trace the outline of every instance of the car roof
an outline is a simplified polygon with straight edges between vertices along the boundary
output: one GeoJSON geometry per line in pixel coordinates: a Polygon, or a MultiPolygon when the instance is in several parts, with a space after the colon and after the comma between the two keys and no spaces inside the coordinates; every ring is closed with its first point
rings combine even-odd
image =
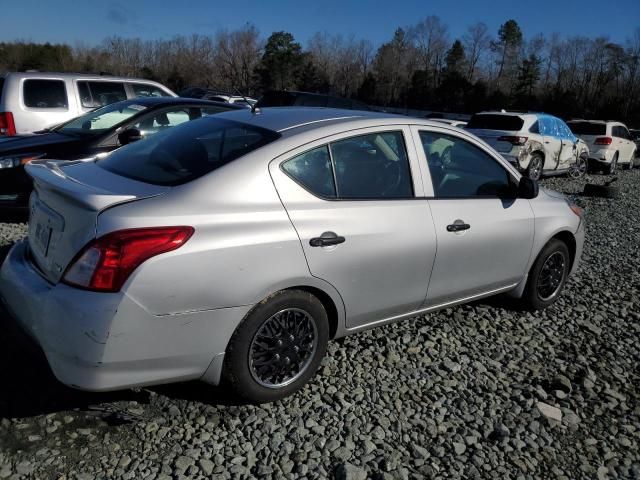
{"type": "Polygon", "coordinates": [[[0,75],[6,78],[10,76],[15,76],[23,78],[72,78],[102,80],[113,80],[131,82],[143,82],[151,84],[160,84],[157,82],[152,80],[140,78],[119,76],[109,74],[91,73],[56,72],[40,71],[30,71],[22,72],[10,71],[0,75]]]}
{"type": "Polygon", "coordinates": [[[318,107],[266,107],[259,108],[254,111],[241,107],[242,111],[224,112],[218,115],[218,117],[245,123],[277,132],[281,132],[305,126],[344,123],[360,119],[401,119],[405,123],[411,123],[408,117],[371,111],[364,111],[318,107]]]}
{"type": "Polygon", "coordinates": [[[137,105],[143,105],[149,107],[156,107],[180,105],[191,105],[214,106],[223,107],[230,110],[246,110],[246,108],[224,102],[220,102],[207,100],[179,97],[141,97],[127,100],[116,102],[125,106],[134,104],[137,105]]]}

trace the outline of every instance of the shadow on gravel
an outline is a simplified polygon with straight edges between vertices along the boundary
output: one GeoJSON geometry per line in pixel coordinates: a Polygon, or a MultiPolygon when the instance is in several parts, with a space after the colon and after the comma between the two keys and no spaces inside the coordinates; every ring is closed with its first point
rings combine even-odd
{"type": "MultiPolygon", "coordinates": [[[[43,353],[16,325],[4,308],[0,308],[0,418],[22,418],[68,410],[95,410],[93,405],[109,402],[134,400],[143,404],[149,402],[149,391],[127,391],[100,393],[83,392],[66,387],[57,381],[49,368],[43,353]]],[[[108,423],[110,415],[106,411],[104,420],[108,423]]]]}
{"type": "Polygon", "coordinates": [[[28,212],[18,211],[19,212],[13,211],[4,211],[0,210],[0,223],[26,223],[28,220],[28,212]]]}

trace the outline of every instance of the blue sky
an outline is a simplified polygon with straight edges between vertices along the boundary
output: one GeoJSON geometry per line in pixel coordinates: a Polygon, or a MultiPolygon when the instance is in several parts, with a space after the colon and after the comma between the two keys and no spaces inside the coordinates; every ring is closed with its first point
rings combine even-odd
{"type": "Polygon", "coordinates": [[[376,46],[391,38],[396,27],[410,25],[429,15],[438,15],[448,25],[452,38],[461,36],[468,25],[478,21],[485,21],[493,35],[505,20],[513,18],[520,24],[527,39],[538,33],[550,34],[559,31],[563,36],[582,35],[607,35],[612,41],[623,42],[640,24],[640,0],[612,0],[605,2],[593,0],[538,0],[531,2],[512,0],[393,0],[324,0],[312,2],[284,0],[184,0],[180,2],[161,0],[95,1],[52,0],[0,0],[0,41],[24,40],[38,42],[95,44],[110,35],[148,39],[166,38],[194,33],[210,34],[224,28],[232,30],[249,22],[254,24],[265,37],[277,30],[288,30],[302,44],[317,31],[325,31],[331,34],[341,33],[371,40],[376,46]]]}

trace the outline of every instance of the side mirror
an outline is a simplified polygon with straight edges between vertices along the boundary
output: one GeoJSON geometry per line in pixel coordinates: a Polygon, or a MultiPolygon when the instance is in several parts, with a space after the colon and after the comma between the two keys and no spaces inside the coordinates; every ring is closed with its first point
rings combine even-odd
{"type": "Polygon", "coordinates": [[[520,179],[518,186],[518,197],[526,199],[532,199],[537,197],[539,192],[539,187],[537,181],[533,180],[523,175],[520,179]]]}
{"type": "Polygon", "coordinates": [[[129,128],[118,134],[118,140],[121,145],[126,145],[133,142],[143,139],[143,134],[139,129],[135,128],[129,128]]]}

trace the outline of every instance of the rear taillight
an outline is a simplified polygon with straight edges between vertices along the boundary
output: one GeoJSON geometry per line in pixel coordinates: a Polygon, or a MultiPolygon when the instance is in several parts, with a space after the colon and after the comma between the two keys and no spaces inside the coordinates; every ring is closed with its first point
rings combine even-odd
{"type": "Polygon", "coordinates": [[[64,282],[73,286],[89,290],[105,292],[118,292],[134,270],[141,264],[150,258],[157,255],[178,249],[187,242],[194,232],[194,228],[187,226],[176,226],[174,227],[161,227],[121,230],[110,233],[92,241],[78,254],[68,267],[63,277],[64,282]]]}
{"type": "Polygon", "coordinates": [[[599,137],[595,139],[594,144],[597,145],[611,145],[612,143],[612,137],[599,137]]]}
{"type": "Polygon", "coordinates": [[[502,136],[498,138],[498,141],[503,141],[511,143],[513,145],[520,145],[520,146],[525,144],[528,138],[527,137],[519,136],[502,136]]]}
{"type": "Polygon", "coordinates": [[[16,131],[14,119],[12,112],[0,112],[0,135],[12,136],[16,135],[16,131]]]}

